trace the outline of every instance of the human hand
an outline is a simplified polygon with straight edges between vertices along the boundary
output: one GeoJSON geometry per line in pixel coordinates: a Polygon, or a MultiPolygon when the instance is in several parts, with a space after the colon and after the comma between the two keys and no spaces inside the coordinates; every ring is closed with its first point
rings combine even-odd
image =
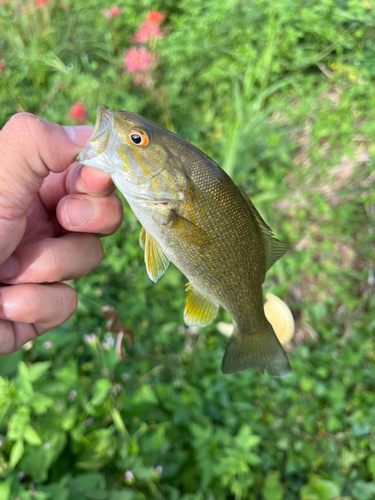
{"type": "Polygon", "coordinates": [[[120,200],[113,192],[115,188],[109,175],[96,169],[72,163],[92,133],[92,127],[62,127],[26,113],[21,113],[12,117],[0,132],[0,354],[12,353],[24,344],[67,320],[76,309],[77,299],[74,289],[58,281],[78,278],[88,273],[100,263],[104,252],[98,235],[107,235],[116,231],[122,222],[122,206],[120,200]]]}

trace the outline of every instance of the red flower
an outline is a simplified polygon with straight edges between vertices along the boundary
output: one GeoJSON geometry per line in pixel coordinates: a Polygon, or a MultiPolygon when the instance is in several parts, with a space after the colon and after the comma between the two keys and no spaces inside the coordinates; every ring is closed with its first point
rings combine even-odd
{"type": "Polygon", "coordinates": [[[153,23],[160,24],[162,23],[164,19],[164,15],[157,11],[151,11],[147,13],[146,21],[153,23]]]}
{"type": "Polygon", "coordinates": [[[123,9],[121,9],[116,5],[113,6],[109,8],[110,9],[105,10],[103,14],[105,18],[110,19],[111,19],[118,16],[119,15],[123,12],[123,9]]]}
{"type": "Polygon", "coordinates": [[[164,35],[161,33],[159,25],[150,21],[146,21],[139,24],[140,29],[135,33],[133,40],[134,43],[144,43],[152,39],[164,35]]]}
{"type": "Polygon", "coordinates": [[[6,66],[6,65],[5,63],[1,63],[0,61],[0,75],[6,66]]]}
{"type": "Polygon", "coordinates": [[[44,5],[50,3],[51,0],[36,0],[35,3],[35,5],[39,7],[44,5]]]}
{"type": "Polygon", "coordinates": [[[71,108],[68,115],[69,118],[79,123],[83,123],[85,121],[86,117],[86,111],[83,105],[80,101],[76,101],[71,108]]]}
{"type": "Polygon", "coordinates": [[[137,47],[133,47],[124,53],[124,61],[126,68],[126,73],[132,73],[138,71],[146,71],[149,67],[152,61],[152,55],[148,52],[146,48],[142,47],[138,48],[137,47]]]}

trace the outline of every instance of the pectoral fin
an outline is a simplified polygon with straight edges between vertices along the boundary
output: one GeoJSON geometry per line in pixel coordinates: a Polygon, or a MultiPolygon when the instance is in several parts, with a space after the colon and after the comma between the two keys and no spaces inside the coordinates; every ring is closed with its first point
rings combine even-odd
{"type": "Polygon", "coordinates": [[[169,259],[165,255],[163,251],[157,241],[152,237],[142,228],[139,239],[141,247],[144,245],[145,253],[145,261],[147,273],[150,279],[155,282],[163,275],[169,264],[169,259]]]}
{"type": "Polygon", "coordinates": [[[188,295],[184,312],[184,321],[189,326],[206,326],[214,319],[218,311],[218,305],[202,295],[188,283],[186,289],[189,292],[188,295]]]}
{"type": "Polygon", "coordinates": [[[201,247],[205,245],[210,241],[208,233],[198,226],[195,223],[180,215],[175,211],[171,209],[170,216],[170,220],[169,222],[171,230],[181,239],[186,238],[193,244],[197,247],[201,247]]]}
{"type": "Polygon", "coordinates": [[[274,263],[288,250],[288,245],[277,240],[274,235],[271,228],[268,225],[263,219],[251,201],[246,194],[241,190],[240,190],[245,202],[254,216],[259,227],[261,231],[265,247],[266,253],[266,267],[267,271],[271,268],[274,263]]]}

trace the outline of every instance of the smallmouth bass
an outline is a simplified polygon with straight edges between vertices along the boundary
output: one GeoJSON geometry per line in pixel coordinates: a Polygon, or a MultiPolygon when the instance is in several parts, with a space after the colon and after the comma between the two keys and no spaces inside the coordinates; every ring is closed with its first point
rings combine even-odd
{"type": "Polygon", "coordinates": [[[213,320],[220,305],[229,313],[234,326],[233,334],[228,343],[222,364],[222,373],[233,373],[252,367],[278,377],[290,374],[290,366],[285,353],[264,313],[262,287],[266,272],[287,249],[287,245],[277,240],[248,197],[214,161],[192,145],[172,133],[133,113],[109,110],[106,106],[98,106],[94,133],[77,159],[81,164],[102,169],[110,174],[115,184],[125,197],[141,225],[140,244],[145,252],[146,271],[155,283],[166,270],[171,260],[188,279],[187,289],[188,293],[184,314],[185,324],[192,326],[205,326],[213,320]]]}

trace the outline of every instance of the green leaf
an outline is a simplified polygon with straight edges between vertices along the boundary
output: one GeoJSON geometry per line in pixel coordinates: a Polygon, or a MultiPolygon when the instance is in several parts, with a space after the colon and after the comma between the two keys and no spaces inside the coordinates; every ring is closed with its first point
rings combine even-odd
{"type": "Polygon", "coordinates": [[[32,363],[29,367],[29,379],[31,382],[35,382],[39,380],[51,366],[53,364],[49,361],[45,362],[32,363]]]}
{"type": "Polygon", "coordinates": [[[14,382],[17,389],[17,393],[18,399],[24,403],[32,399],[33,393],[33,388],[31,383],[29,379],[29,372],[27,367],[25,363],[21,361],[18,366],[18,372],[14,382]]]}
{"type": "Polygon", "coordinates": [[[0,482],[0,499],[4,500],[8,500],[10,499],[10,495],[12,482],[12,477],[9,477],[5,480],[0,482]]]}
{"type": "Polygon", "coordinates": [[[312,389],[314,384],[314,380],[312,378],[306,377],[302,377],[300,380],[300,386],[302,391],[306,392],[310,392],[312,389]]]}
{"type": "Polygon", "coordinates": [[[102,378],[97,381],[94,387],[92,400],[91,398],[90,402],[90,406],[91,405],[95,407],[101,404],[110,392],[112,385],[110,381],[106,378],[102,378]]]}
{"type": "Polygon", "coordinates": [[[309,483],[301,488],[300,496],[301,500],[329,500],[340,495],[340,488],[332,481],[326,480],[316,475],[311,475],[309,479],[309,483]]]}
{"type": "Polygon", "coordinates": [[[150,405],[159,403],[158,402],[158,400],[152,387],[148,385],[141,385],[139,389],[135,395],[133,399],[134,404],[146,404],[150,405]]]}
{"type": "Polygon", "coordinates": [[[24,435],[24,437],[25,441],[31,445],[37,446],[42,444],[43,443],[40,437],[37,433],[32,426],[28,425],[25,430],[24,435]]]}
{"type": "Polygon", "coordinates": [[[68,408],[67,408],[61,417],[61,421],[60,419],[62,429],[67,431],[73,429],[77,420],[78,415],[78,411],[76,407],[72,406],[74,407],[68,408]]]}
{"type": "Polygon", "coordinates": [[[280,471],[272,471],[267,474],[263,487],[261,491],[264,498],[264,500],[282,500],[284,493],[284,488],[280,480],[280,471]]]}
{"type": "Polygon", "coordinates": [[[371,482],[366,482],[362,480],[357,480],[359,481],[356,481],[353,488],[352,489],[352,495],[354,496],[355,500],[373,500],[375,496],[375,483],[371,482]]]}
{"type": "Polygon", "coordinates": [[[31,475],[36,483],[45,481],[52,463],[58,458],[65,446],[67,439],[65,434],[56,430],[52,435],[47,436],[43,436],[43,441],[49,444],[49,447],[39,446],[37,447],[29,445],[25,446],[25,452],[21,462],[20,466],[25,473],[31,475]]]}
{"type": "Polygon", "coordinates": [[[248,450],[258,445],[261,440],[260,436],[253,435],[250,427],[246,425],[243,425],[240,429],[235,439],[236,446],[244,450],[248,450]]]}
{"type": "Polygon", "coordinates": [[[88,473],[82,474],[77,476],[68,483],[68,485],[73,491],[79,489],[86,493],[87,491],[91,491],[94,489],[102,490],[105,489],[105,479],[103,475],[99,473],[88,473]]]}
{"type": "Polygon", "coordinates": [[[20,460],[22,458],[24,451],[24,445],[22,440],[17,440],[19,441],[16,441],[11,450],[10,455],[9,464],[10,468],[14,468],[20,460]]]}
{"type": "Polygon", "coordinates": [[[17,412],[13,414],[8,424],[8,428],[7,437],[11,440],[21,440],[23,439],[26,428],[29,423],[30,419],[30,413],[28,408],[24,407],[20,407],[17,412]]]}
{"type": "Polygon", "coordinates": [[[78,381],[78,377],[77,366],[76,361],[72,359],[68,360],[63,366],[55,371],[54,375],[59,381],[63,382],[66,387],[70,387],[72,388],[76,385],[78,381]]]}
{"type": "Polygon", "coordinates": [[[128,436],[128,433],[125,426],[120,414],[116,408],[113,408],[111,413],[113,422],[114,422],[116,428],[121,435],[125,435],[128,436]]]}
{"type": "Polygon", "coordinates": [[[372,476],[372,477],[375,482],[375,455],[371,455],[367,460],[367,468],[369,472],[372,476]]]}
{"type": "Polygon", "coordinates": [[[34,411],[37,415],[41,415],[45,413],[46,412],[48,408],[50,408],[54,406],[54,402],[53,398],[41,393],[35,393],[32,400],[32,407],[34,411]]]}

